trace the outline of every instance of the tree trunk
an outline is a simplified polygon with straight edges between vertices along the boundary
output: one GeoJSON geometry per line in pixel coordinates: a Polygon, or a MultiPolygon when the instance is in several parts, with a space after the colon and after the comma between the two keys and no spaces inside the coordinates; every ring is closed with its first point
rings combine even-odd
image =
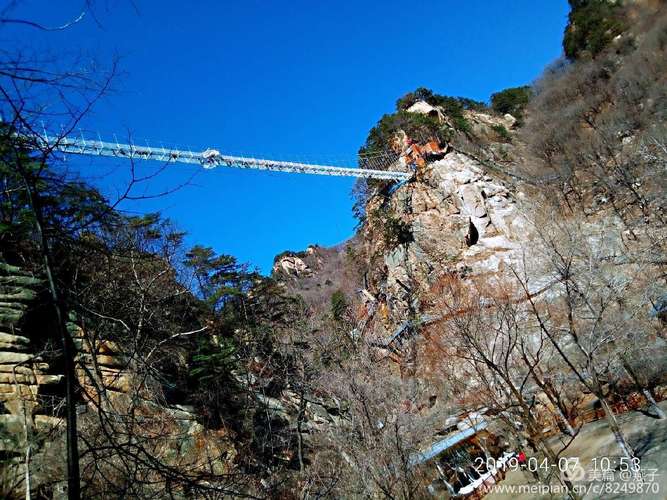
{"type": "Polygon", "coordinates": [[[439,473],[441,481],[443,482],[447,489],[450,495],[454,496],[456,493],[456,491],[452,485],[447,481],[446,476],[440,464],[436,462],[436,467],[439,473]]]}
{"type": "MultiPolygon", "coordinates": [[[[539,422],[535,418],[530,412],[530,408],[527,404],[520,391],[514,386],[509,378],[505,378],[504,380],[514,398],[521,408],[529,436],[535,443],[536,447],[546,456],[549,464],[558,464],[558,458],[554,452],[545,441],[542,432],[539,422]]],[[[568,496],[573,500],[580,500],[581,497],[575,492],[573,484],[566,478],[559,476],[557,478],[559,482],[566,487],[568,496]]],[[[538,468],[538,479],[540,470],[538,468]]]]}
{"type": "Polygon", "coordinates": [[[43,216],[39,197],[27,176],[23,173],[23,177],[35,221],[35,228],[38,236],[44,269],[46,274],[51,298],[63,347],[66,389],[66,415],[67,427],[66,431],[68,499],[75,500],[80,499],[80,479],[77,424],[76,400],[75,348],[67,326],[67,322],[59,293],[55,281],[52,270],[50,249],[44,230],[43,216]]]}
{"type": "Polygon", "coordinates": [[[565,414],[564,404],[547,381],[542,380],[534,368],[532,371],[533,378],[549,400],[554,408],[557,416],[564,428],[566,433],[571,437],[575,437],[575,432],[565,414]]]}
{"type": "Polygon", "coordinates": [[[297,419],[297,447],[300,472],[304,472],[303,451],[302,421],[304,414],[305,408],[305,404],[304,391],[302,387],[300,396],[299,407],[297,419]]]}
{"type": "Polygon", "coordinates": [[[27,444],[26,448],[25,457],[25,490],[26,488],[25,499],[27,500],[31,500],[31,476],[30,472],[31,452],[31,445],[27,444]]]}
{"type": "Polygon", "coordinates": [[[607,422],[613,434],[617,444],[624,456],[631,460],[635,457],[633,449],[628,443],[609,404],[606,399],[597,395],[599,400],[605,413],[607,422]]]}
{"type": "Polygon", "coordinates": [[[570,436],[570,437],[574,437],[576,433],[574,429],[558,404],[552,401],[552,404],[560,421],[564,428],[566,434],[570,436]]]}
{"type": "MultiPolygon", "coordinates": [[[[536,444],[538,448],[542,450],[542,452],[547,458],[549,464],[558,464],[558,456],[554,452],[548,445],[541,437],[541,434],[539,439],[537,440],[536,444]]],[[[567,493],[569,497],[573,500],[579,500],[582,498],[576,493],[573,483],[568,479],[559,475],[557,477],[558,481],[562,483],[567,489],[567,493]]],[[[538,476],[540,470],[538,468],[538,476]]]]}
{"type": "Polygon", "coordinates": [[[623,366],[635,385],[640,391],[646,400],[650,411],[652,411],[658,419],[665,419],[666,417],[665,413],[658,405],[655,399],[648,388],[642,383],[639,377],[632,367],[628,360],[624,357],[622,357],[623,366]]]}
{"type": "Polygon", "coordinates": [[[648,388],[642,388],[642,393],[647,401],[650,409],[655,415],[659,419],[666,419],[667,417],[665,413],[659,406],[648,388]]]}

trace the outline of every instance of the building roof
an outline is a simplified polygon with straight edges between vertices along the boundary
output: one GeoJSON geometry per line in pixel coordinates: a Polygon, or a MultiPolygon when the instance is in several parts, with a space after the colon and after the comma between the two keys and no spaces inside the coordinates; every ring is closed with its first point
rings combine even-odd
{"type": "Polygon", "coordinates": [[[486,420],[482,420],[463,430],[451,434],[431,445],[428,449],[411,456],[409,460],[409,465],[413,466],[421,464],[432,459],[448,449],[474,435],[481,430],[485,429],[488,426],[486,420]]]}

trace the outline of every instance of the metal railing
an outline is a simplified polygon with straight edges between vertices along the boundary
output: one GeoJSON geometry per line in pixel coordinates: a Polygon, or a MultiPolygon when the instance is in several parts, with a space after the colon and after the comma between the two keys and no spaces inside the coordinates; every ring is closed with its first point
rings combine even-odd
{"type": "Polygon", "coordinates": [[[176,149],[158,148],[98,140],[91,140],[83,138],[61,137],[53,138],[45,135],[36,139],[40,147],[47,147],[65,154],[88,155],[130,159],[151,160],[169,163],[183,163],[199,165],[207,169],[227,167],[335,176],[344,176],[402,181],[408,179],[413,175],[409,172],[389,171],[362,168],[342,167],[245,157],[224,155],[215,150],[210,149],[200,152],[187,151],[176,149]]]}

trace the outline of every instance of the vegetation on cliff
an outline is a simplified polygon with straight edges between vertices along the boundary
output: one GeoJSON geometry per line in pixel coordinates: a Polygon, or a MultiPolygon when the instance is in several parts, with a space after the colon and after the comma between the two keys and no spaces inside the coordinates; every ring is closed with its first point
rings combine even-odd
{"type": "Polygon", "coordinates": [[[611,42],[614,38],[623,32],[627,27],[628,22],[625,16],[620,2],[613,0],[568,0],[571,8],[568,18],[568,24],[565,30],[563,41],[563,48],[566,57],[571,60],[576,60],[585,54],[594,57],[601,53],[611,42]]]}
{"type": "Polygon", "coordinates": [[[399,131],[403,131],[412,139],[418,142],[423,143],[433,140],[443,142],[447,140],[457,131],[465,133],[469,131],[470,127],[462,111],[468,109],[483,110],[488,109],[484,103],[466,98],[445,96],[435,93],[429,89],[421,87],[412,92],[408,93],[396,101],[396,112],[389,114],[385,114],[369,132],[367,139],[359,151],[360,158],[380,154],[385,154],[395,148],[393,144],[395,136],[399,131]],[[441,110],[450,122],[444,122],[437,117],[430,114],[407,112],[408,108],[419,101],[423,101],[441,110]]]}
{"type": "MultiPolygon", "coordinates": [[[[227,255],[215,255],[210,248],[197,246],[187,251],[183,246],[183,233],[157,214],[139,217],[123,215],[93,187],[71,178],[58,166],[44,161],[39,149],[30,148],[6,125],[1,138],[0,174],[4,188],[0,198],[2,260],[41,277],[47,271],[59,296],[57,306],[81,332],[84,345],[107,346],[92,367],[79,355],[71,361],[83,370],[73,382],[77,388],[66,406],[56,405],[48,417],[62,417],[68,405],[91,404],[94,417],[80,420],[78,431],[78,453],[85,496],[101,494],[138,496],[156,493],[155,481],[170,489],[206,492],[214,480],[216,489],[242,487],[229,470],[232,463],[220,455],[206,466],[194,453],[187,465],[169,457],[169,442],[179,431],[175,428],[161,430],[137,427],[144,418],[167,418],[176,406],[194,408],[191,417],[203,424],[200,437],[223,449],[264,446],[253,441],[255,425],[251,416],[261,409],[246,400],[254,392],[240,376],[247,367],[246,361],[271,351],[272,334],[283,319],[274,307],[281,296],[269,281],[227,255]],[[132,477],[111,469],[123,464],[136,470],[132,477]],[[111,372],[117,380],[106,383],[111,372]],[[99,435],[112,430],[102,442],[99,435]],[[43,255],[50,257],[45,269],[43,255]]],[[[58,334],[58,319],[49,294],[40,293],[16,326],[30,339],[32,351],[52,360],[54,369],[66,361],[58,334]]],[[[42,467],[57,479],[62,461],[53,459],[64,443],[57,441],[58,446],[32,458],[35,467],[42,467]]],[[[44,483],[39,485],[45,495],[54,484],[44,483]]]]}
{"type": "Polygon", "coordinates": [[[491,104],[494,111],[501,114],[510,114],[519,119],[523,118],[523,113],[531,97],[532,92],[530,86],[523,86],[505,89],[491,95],[491,104]]]}

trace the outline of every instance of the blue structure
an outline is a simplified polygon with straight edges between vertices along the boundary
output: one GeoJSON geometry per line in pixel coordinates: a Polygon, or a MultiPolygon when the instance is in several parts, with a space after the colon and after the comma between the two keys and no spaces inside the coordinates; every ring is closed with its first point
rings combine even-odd
{"type": "Polygon", "coordinates": [[[390,187],[388,194],[392,194],[401,187],[406,184],[409,180],[410,179],[404,179],[390,187]]]}
{"type": "Polygon", "coordinates": [[[652,306],[652,310],[649,317],[658,317],[663,314],[667,314],[667,294],[658,298],[652,306]]]}
{"type": "Polygon", "coordinates": [[[418,465],[428,461],[444,452],[448,449],[474,435],[481,430],[485,429],[487,426],[487,421],[481,421],[464,430],[455,433],[448,436],[442,440],[435,443],[432,446],[426,450],[410,457],[409,461],[409,465],[412,466],[418,465]]]}

